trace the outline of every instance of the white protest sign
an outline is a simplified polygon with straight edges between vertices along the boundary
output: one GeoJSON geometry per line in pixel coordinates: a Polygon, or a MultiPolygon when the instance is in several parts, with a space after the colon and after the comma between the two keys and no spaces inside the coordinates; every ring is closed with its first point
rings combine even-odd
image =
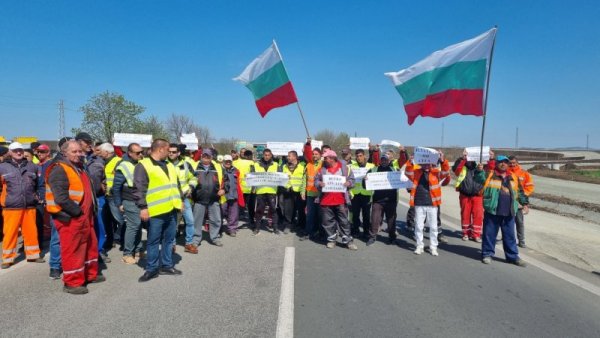
{"type": "Polygon", "coordinates": [[[152,135],[141,134],[121,133],[114,133],[113,140],[113,145],[118,146],[128,146],[132,143],[138,143],[142,147],[150,147],[152,142],[152,135]]]}
{"type": "Polygon", "coordinates": [[[181,143],[186,145],[186,149],[191,150],[198,150],[198,139],[195,134],[196,133],[191,133],[189,134],[182,134],[180,138],[181,143]]]}
{"type": "Polygon", "coordinates": [[[369,169],[365,167],[361,168],[352,168],[352,172],[354,176],[355,179],[355,183],[357,183],[361,184],[363,179],[367,174],[367,173],[370,169],[369,169]]]}
{"type": "Polygon", "coordinates": [[[422,147],[416,147],[414,151],[414,164],[437,164],[440,157],[440,155],[438,151],[434,149],[422,147]]]}
{"type": "Polygon", "coordinates": [[[260,186],[273,186],[271,187],[280,186],[285,186],[289,179],[288,175],[283,173],[275,172],[257,172],[253,173],[248,173],[245,177],[247,185],[255,187],[260,186]]]}
{"type": "Polygon", "coordinates": [[[346,181],[346,177],[337,175],[329,175],[327,174],[322,176],[323,177],[323,181],[326,185],[322,188],[322,192],[344,192],[348,189],[344,185],[346,181]]]}
{"type": "Polygon", "coordinates": [[[323,141],[311,140],[311,147],[312,149],[317,148],[321,149],[323,145],[323,141]]]}
{"type": "Polygon", "coordinates": [[[370,139],[368,138],[350,137],[350,149],[369,149],[370,139]]]}
{"type": "MultiPolygon", "coordinates": [[[[480,160],[480,147],[468,147],[465,149],[467,153],[467,161],[472,161],[479,162],[480,160]]],[[[483,154],[482,162],[488,162],[490,158],[490,148],[489,146],[485,146],[483,147],[482,156],[483,154]]]]}
{"type": "Polygon", "coordinates": [[[371,173],[367,174],[366,185],[366,190],[380,190],[393,189],[408,188],[412,188],[412,182],[405,176],[404,172],[398,171],[393,171],[389,172],[383,172],[371,173]]]}
{"type": "Polygon", "coordinates": [[[380,146],[389,146],[399,148],[401,147],[401,143],[395,141],[389,140],[382,140],[380,144],[380,146]]]}
{"type": "Polygon", "coordinates": [[[267,146],[272,152],[274,156],[287,156],[289,151],[297,151],[298,155],[302,155],[303,149],[304,144],[300,142],[267,142],[267,146]]]}

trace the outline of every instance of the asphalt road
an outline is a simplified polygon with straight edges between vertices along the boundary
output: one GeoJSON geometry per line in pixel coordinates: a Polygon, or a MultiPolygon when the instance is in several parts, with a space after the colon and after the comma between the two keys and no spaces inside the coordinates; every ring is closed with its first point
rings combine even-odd
{"type": "MultiPolygon", "coordinates": [[[[379,242],[368,248],[360,241],[358,251],[352,252],[340,246],[329,251],[323,244],[298,241],[293,234],[277,236],[265,231],[255,238],[245,228],[237,238],[224,238],[224,248],[203,244],[198,255],[184,254],[179,246],[180,260],[177,267],[185,272],[181,277],[162,276],[143,285],[136,282],[143,269],[119,263],[119,251],[110,252],[113,261],[105,272],[108,282],[90,286],[90,294],[83,296],[67,295],[61,291],[61,281],[49,281],[47,264],[21,263],[0,273],[0,337],[128,336],[229,337],[273,337],[277,328],[285,247],[295,247],[295,269],[293,281],[293,332],[296,337],[350,337],[449,336],[472,337],[528,336],[553,337],[595,337],[600,331],[600,293],[593,293],[534,265],[523,268],[504,263],[502,252],[490,266],[480,263],[479,245],[473,242],[463,242],[451,228],[445,227],[451,243],[440,246],[440,257],[434,257],[426,253],[418,257],[412,253],[414,241],[402,235],[395,246],[379,242]]],[[[536,258],[574,278],[584,278],[591,287],[600,288],[600,278],[563,264],[537,253],[536,258]]],[[[455,209],[448,208],[444,219],[457,224],[455,209]]],[[[400,204],[398,211],[402,221],[407,208],[400,204]]]]}
{"type": "Polygon", "coordinates": [[[598,204],[600,204],[600,194],[598,193],[600,186],[596,184],[577,182],[544,177],[534,175],[535,191],[538,193],[549,194],[557,196],[562,196],[573,200],[598,204]]]}

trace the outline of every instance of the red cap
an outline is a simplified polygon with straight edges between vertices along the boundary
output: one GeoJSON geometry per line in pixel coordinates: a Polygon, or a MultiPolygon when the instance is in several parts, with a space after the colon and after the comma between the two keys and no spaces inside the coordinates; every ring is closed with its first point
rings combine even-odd
{"type": "Polygon", "coordinates": [[[37,149],[39,151],[50,151],[50,150],[49,146],[45,144],[41,144],[37,149]]]}

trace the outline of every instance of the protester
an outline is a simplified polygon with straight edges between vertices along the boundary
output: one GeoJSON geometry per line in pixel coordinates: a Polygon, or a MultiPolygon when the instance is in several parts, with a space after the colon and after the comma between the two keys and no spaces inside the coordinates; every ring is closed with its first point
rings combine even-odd
{"type": "Polygon", "coordinates": [[[439,152],[440,156],[439,162],[441,169],[431,164],[422,164],[419,169],[415,169],[412,161],[408,162],[405,171],[408,177],[412,179],[413,185],[410,194],[410,206],[415,207],[415,236],[417,244],[414,253],[418,255],[422,254],[424,250],[423,235],[423,229],[426,222],[429,228],[430,248],[431,255],[438,256],[437,245],[438,247],[438,229],[437,225],[438,211],[438,206],[441,205],[442,198],[441,193],[441,183],[448,177],[449,165],[442,152],[439,152]]]}
{"type": "Polygon", "coordinates": [[[45,172],[51,162],[50,149],[48,145],[44,144],[40,144],[37,148],[37,175],[38,203],[36,206],[36,220],[38,236],[38,242],[41,246],[44,241],[44,230],[50,228],[50,219],[49,215],[45,210],[45,172]]]}
{"type": "Polygon", "coordinates": [[[352,171],[355,177],[355,183],[351,191],[352,195],[351,204],[352,221],[351,228],[351,233],[353,237],[357,237],[361,236],[360,228],[361,226],[361,213],[362,215],[362,225],[363,231],[362,236],[365,240],[369,238],[369,232],[371,228],[371,201],[373,192],[364,188],[363,178],[366,173],[376,166],[372,163],[368,163],[364,150],[358,148],[355,152],[356,161],[350,165],[352,171]],[[364,169],[363,176],[358,176],[357,172],[364,169]]]}
{"type": "Polygon", "coordinates": [[[227,227],[226,234],[232,237],[236,237],[238,229],[239,207],[243,208],[245,206],[244,201],[244,197],[242,190],[239,170],[233,166],[233,159],[231,155],[225,155],[223,164],[224,168],[224,186],[226,202],[220,205],[223,217],[227,220],[227,227]]]}
{"type": "Polygon", "coordinates": [[[177,224],[177,213],[182,207],[181,192],[175,168],[171,163],[165,162],[168,156],[169,142],[163,139],[156,139],[152,142],[150,156],[139,161],[134,170],[134,180],[136,204],[140,210],[140,217],[143,222],[148,221],[146,265],[145,272],[137,281],[146,282],[161,275],[182,275],[181,271],[175,268],[172,257],[172,244],[175,236],[177,224]]]}
{"type": "MultiPolygon", "coordinates": [[[[8,148],[3,146],[0,146],[0,164],[4,162],[5,160],[5,158],[8,154],[8,148]]],[[[2,241],[3,237],[3,226],[4,220],[3,222],[3,217],[1,217],[2,207],[0,203],[0,241],[2,241]]]]}
{"type": "Polygon", "coordinates": [[[105,250],[109,250],[116,245],[123,245],[122,240],[124,225],[124,220],[123,215],[119,210],[118,206],[116,205],[112,196],[112,187],[114,182],[115,170],[117,165],[122,159],[115,154],[115,149],[113,145],[109,143],[104,143],[99,146],[100,153],[99,157],[103,159],[105,164],[104,168],[105,186],[105,199],[110,212],[106,214],[104,219],[106,234],[106,241],[104,247],[105,250]]]}
{"type": "Polygon", "coordinates": [[[97,240],[93,230],[94,208],[94,193],[91,182],[83,166],[81,159],[83,152],[78,142],[70,140],[64,143],[61,147],[62,156],[51,164],[46,173],[46,200],[48,212],[52,214],[60,239],[60,248],[63,272],[64,291],[73,294],[84,294],[88,292],[86,284],[106,281],[105,277],[98,272],[98,257],[97,240]]]}
{"type": "Polygon", "coordinates": [[[2,262],[1,269],[7,269],[14,263],[18,253],[17,245],[19,228],[23,237],[25,254],[28,262],[43,263],[44,259],[40,257],[40,250],[36,225],[36,210],[38,189],[37,182],[37,166],[25,159],[23,145],[17,142],[13,142],[8,147],[10,159],[0,164],[0,183],[2,190],[0,197],[0,204],[2,208],[3,223],[2,262]]]}
{"type": "MultiPolygon", "coordinates": [[[[253,231],[253,235],[258,235],[260,231],[261,221],[267,207],[269,208],[269,212],[272,216],[272,225],[274,234],[278,235],[281,233],[278,227],[278,216],[276,211],[277,207],[277,187],[271,186],[259,186],[255,188],[256,197],[255,220],[255,227],[253,231]]],[[[279,172],[279,167],[277,163],[273,161],[273,155],[270,149],[267,148],[263,150],[263,157],[251,167],[251,172],[279,172]]]]}
{"type": "MultiPolygon", "coordinates": [[[[396,240],[396,221],[397,213],[396,213],[398,193],[398,189],[383,189],[381,190],[375,190],[372,197],[372,207],[371,224],[368,237],[367,246],[373,245],[376,241],[383,219],[384,214],[387,222],[388,238],[388,244],[393,244],[396,240]]],[[[381,172],[387,172],[398,171],[398,169],[394,168],[386,153],[380,157],[380,165],[369,170],[370,173],[381,172]]],[[[366,176],[363,184],[366,188],[366,176]]]]}
{"type": "MultiPolygon", "coordinates": [[[[519,165],[517,157],[514,155],[509,156],[509,172],[515,174],[518,178],[520,183],[523,189],[525,196],[529,197],[533,194],[534,190],[534,184],[533,179],[530,173],[525,170],[519,165]]],[[[519,208],[515,217],[516,228],[517,232],[518,246],[522,248],[526,248],[525,237],[524,219],[524,215],[528,214],[529,210],[528,206],[519,204],[519,208]]]]}
{"type": "Polygon", "coordinates": [[[323,227],[327,235],[327,242],[326,247],[331,249],[336,246],[338,234],[341,238],[342,244],[346,245],[348,249],[353,250],[358,249],[352,238],[348,216],[348,207],[351,203],[347,188],[344,192],[322,192],[324,186],[325,188],[324,176],[329,175],[343,176],[346,179],[344,185],[346,188],[354,186],[354,177],[349,167],[337,159],[337,154],[331,150],[323,152],[323,156],[325,160],[326,166],[320,169],[315,179],[315,184],[321,192],[319,199],[323,227]]]}
{"type": "Polygon", "coordinates": [[[306,240],[311,238],[315,238],[316,234],[321,228],[321,222],[320,209],[317,200],[319,193],[318,187],[315,184],[315,179],[322,166],[323,162],[321,159],[321,149],[315,148],[311,151],[310,160],[306,166],[305,187],[301,196],[306,201],[306,224],[300,240],[306,240]]]}
{"type": "Polygon", "coordinates": [[[304,212],[305,204],[300,194],[305,190],[305,164],[300,162],[299,163],[297,151],[289,151],[287,158],[287,163],[283,165],[281,171],[285,174],[287,174],[289,179],[287,183],[284,187],[279,187],[279,204],[283,218],[284,233],[287,234],[291,231],[295,231],[294,223],[300,228],[304,230],[305,222],[305,214],[304,212]]]}
{"type": "Polygon", "coordinates": [[[455,188],[459,193],[459,199],[461,211],[462,239],[464,241],[471,239],[479,243],[481,242],[481,234],[483,223],[483,202],[482,193],[483,185],[475,181],[475,175],[478,164],[474,161],[467,161],[467,153],[465,149],[462,156],[452,165],[452,170],[457,177],[455,184],[455,188]]]}
{"type": "Polygon", "coordinates": [[[483,232],[482,255],[482,262],[489,265],[495,253],[496,238],[499,228],[502,232],[503,251],[504,250],[507,262],[520,266],[524,266],[527,264],[519,257],[515,233],[515,217],[518,211],[519,205],[528,206],[528,199],[517,176],[509,171],[509,158],[503,155],[496,156],[496,164],[495,169],[485,172],[482,164],[478,164],[476,176],[476,181],[484,186],[483,197],[484,217],[483,232]]]}

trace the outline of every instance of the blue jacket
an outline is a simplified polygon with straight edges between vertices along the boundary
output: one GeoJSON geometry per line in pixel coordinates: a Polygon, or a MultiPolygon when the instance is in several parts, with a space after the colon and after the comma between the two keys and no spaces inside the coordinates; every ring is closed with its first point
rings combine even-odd
{"type": "Polygon", "coordinates": [[[11,160],[6,162],[0,163],[0,179],[2,190],[0,201],[3,209],[16,209],[35,208],[38,203],[37,180],[37,166],[31,162],[24,159],[18,163],[11,160]]]}

